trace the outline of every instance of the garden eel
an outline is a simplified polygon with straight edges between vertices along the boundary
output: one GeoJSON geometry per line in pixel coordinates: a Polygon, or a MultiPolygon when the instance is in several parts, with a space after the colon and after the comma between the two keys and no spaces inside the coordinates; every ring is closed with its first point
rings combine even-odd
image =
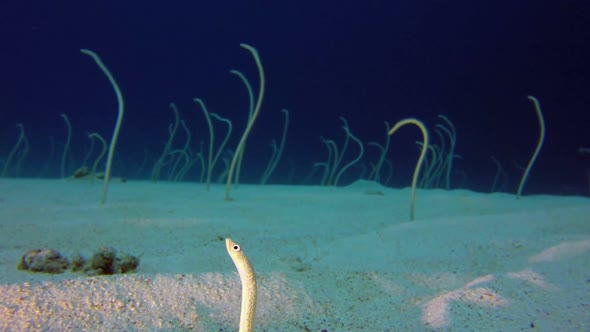
{"type": "Polygon", "coordinates": [[[226,240],[226,246],[228,253],[237,269],[239,274],[242,286],[242,297],[240,321],[239,328],[239,332],[252,332],[256,306],[256,298],[257,288],[255,274],[251,264],[239,245],[234,242],[228,237],[226,240]]]}

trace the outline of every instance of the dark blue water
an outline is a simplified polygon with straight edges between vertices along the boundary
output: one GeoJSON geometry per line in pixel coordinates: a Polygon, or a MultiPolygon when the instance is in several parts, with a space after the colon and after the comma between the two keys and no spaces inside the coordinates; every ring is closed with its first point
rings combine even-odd
{"type": "MultiPolygon", "coordinates": [[[[210,110],[234,121],[234,133],[228,147],[234,149],[247,120],[248,98],[243,84],[228,70],[239,69],[249,78],[257,92],[258,80],[255,63],[249,53],[238,46],[243,42],[258,48],[268,81],[262,110],[249,139],[241,181],[257,183],[271,155],[270,140],[279,140],[283,124],[282,108],[289,109],[291,122],[283,156],[269,183],[303,183],[315,163],[327,161],[327,151],[319,136],[342,144],[345,136],[339,116],[347,117],[352,133],[363,141],[366,152],[361,162],[344,173],[341,185],[359,178],[378,158],[378,151],[367,142],[385,142],[384,120],[391,124],[410,115],[426,122],[435,145],[441,143],[434,129],[441,113],[453,121],[457,131],[456,153],[462,157],[454,160],[450,187],[489,191],[497,171],[491,155],[501,163],[507,175],[501,189],[513,192],[538,140],[539,128],[532,103],[525,97],[532,94],[540,100],[547,127],[546,141],[527,183],[525,193],[588,194],[589,155],[578,154],[578,147],[590,145],[590,4],[586,1],[348,1],[185,1],[167,4],[160,1],[24,1],[0,4],[0,161],[6,159],[19,134],[15,124],[22,123],[31,146],[17,168],[13,161],[6,176],[59,177],[61,156],[67,135],[61,113],[67,114],[74,128],[66,169],[69,174],[82,165],[89,145],[88,132],[98,132],[110,140],[118,106],[111,86],[92,60],[78,51],[83,47],[98,52],[119,83],[127,106],[113,167],[113,175],[147,179],[165,144],[173,114],[167,105],[174,101],[192,134],[190,153],[194,156],[203,140],[208,145],[208,132],[201,110],[192,102],[195,97],[203,98],[210,110]]],[[[393,176],[385,184],[392,186],[408,186],[418,152],[419,130],[410,126],[393,135],[388,158],[393,163],[393,176]]],[[[196,165],[182,180],[197,181],[201,172],[196,165]]],[[[352,141],[343,163],[355,158],[358,149],[352,141]]],[[[186,139],[182,130],[172,146],[181,150],[186,139]]],[[[317,185],[322,179],[317,175],[307,181],[317,185]]],[[[214,174],[222,173],[223,164],[220,160],[214,174]]],[[[217,123],[219,141],[224,127],[217,123]]]]}

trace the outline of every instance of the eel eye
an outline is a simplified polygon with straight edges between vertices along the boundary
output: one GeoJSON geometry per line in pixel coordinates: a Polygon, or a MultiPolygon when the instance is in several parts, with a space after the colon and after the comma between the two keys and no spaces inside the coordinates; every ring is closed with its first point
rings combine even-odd
{"type": "Polygon", "coordinates": [[[241,249],[239,245],[235,244],[234,244],[232,248],[233,250],[237,252],[241,251],[241,249]]]}

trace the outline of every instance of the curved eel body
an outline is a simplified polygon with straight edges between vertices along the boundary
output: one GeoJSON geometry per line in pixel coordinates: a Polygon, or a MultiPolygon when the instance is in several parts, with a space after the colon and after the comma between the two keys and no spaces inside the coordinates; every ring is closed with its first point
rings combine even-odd
{"type": "Polygon", "coordinates": [[[226,240],[226,248],[239,274],[242,286],[242,299],[239,332],[252,332],[256,307],[256,298],[257,288],[255,274],[251,264],[239,245],[234,242],[228,237],[226,240]]]}

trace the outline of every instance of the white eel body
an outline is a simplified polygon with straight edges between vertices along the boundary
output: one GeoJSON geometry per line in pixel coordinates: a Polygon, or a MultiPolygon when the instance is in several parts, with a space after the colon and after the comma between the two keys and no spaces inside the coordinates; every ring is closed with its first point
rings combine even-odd
{"type": "Polygon", "coordinates": [[[228,237],[226,240],[226,246],[228,253],[232,260],[239,274],[242,286],[242,299],[239,332],[252,332],[256,307],[256,298],[257,288],[255,274],[251,264],[239,245],[234,242],[228,237]]]}

